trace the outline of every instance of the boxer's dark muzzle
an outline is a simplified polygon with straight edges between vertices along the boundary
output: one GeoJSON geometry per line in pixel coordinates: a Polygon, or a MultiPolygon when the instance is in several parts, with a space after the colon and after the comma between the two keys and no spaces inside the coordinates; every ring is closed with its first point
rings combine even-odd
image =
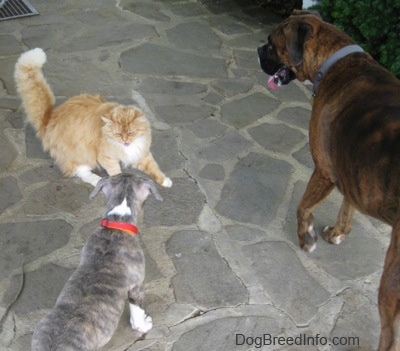
{"type": "Polygon", "coordinates": [[[285,85],[296,78],[296,74],[285,65],[280,62],[275,52],[275,49],[272,43],[270,43],[270,38],[268,38],[268,43],[260,46],[257,49],[259,59],[259,63],[262,70],[270,76],[268,82],[268,87],[273,89],[277,89],[283,85],[285,85]]]}

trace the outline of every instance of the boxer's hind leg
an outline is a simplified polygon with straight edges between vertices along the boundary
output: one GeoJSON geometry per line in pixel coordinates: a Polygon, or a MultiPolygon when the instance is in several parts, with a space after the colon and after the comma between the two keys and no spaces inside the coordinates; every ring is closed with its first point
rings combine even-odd
{"type": "Polygon", "coordinates": [[[324,177],[315,169],[308,183],[306,190],[301,199],[297,209],[298,233],[299,243],[302,249],[309,252],[313,251],[316,247],[317,236],[315,232],[312,211],[322,200],[328,196],[333,189],[335,185],[331,180],[324,177]]]}
{"type": "Polygon", "coordinates": [[[351,231],[352,225],[352,220],[354,212],[354,208],[344,197],[337,219],[336,224],[332,227],[326,227],[323,232],[323,236],[325,240],[331,243],[335,244],[339,244],[345,240],[347,234],[351,231]]]}
{"type": "Polygon", "coordinates": [[[381,321],[381,333],[378,351],[400,351],[400,246],[400,223],[398,223],[393,227],[391,241],[386,256],[379,291],[378,304],[379,302],[379,310],[381,321]]]}

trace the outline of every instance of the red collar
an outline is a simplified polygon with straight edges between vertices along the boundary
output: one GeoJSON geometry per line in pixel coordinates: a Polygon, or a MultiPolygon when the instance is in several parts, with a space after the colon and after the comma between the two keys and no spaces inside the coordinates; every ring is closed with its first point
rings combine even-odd
{"type": "Polygon", "coordinates": [[[123,222],[110,221],[107,219],[102,219],[101,224],[102,227],[105,227],[111,229],[116,229],[121,230],[127,232],[131,234],[137,234],[138,232],[138,228],[134,225],[129,223],[123,222]]]}

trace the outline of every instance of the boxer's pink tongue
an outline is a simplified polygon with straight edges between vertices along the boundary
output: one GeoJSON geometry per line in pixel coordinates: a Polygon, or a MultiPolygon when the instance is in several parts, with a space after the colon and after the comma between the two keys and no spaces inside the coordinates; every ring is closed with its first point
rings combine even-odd
{"type": "Polygon", "coordinates": [[[275,82],[274,76],[269,76],[268,82],[267,85],[269,88],[276,90],[280,88],[280,86],[278,86],[275,82]]]}

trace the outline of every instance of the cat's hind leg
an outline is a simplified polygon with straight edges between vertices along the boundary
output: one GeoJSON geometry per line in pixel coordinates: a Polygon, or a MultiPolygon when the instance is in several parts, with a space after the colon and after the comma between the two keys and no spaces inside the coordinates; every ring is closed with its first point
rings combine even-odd
{"type": "Polygon", "coordinates": [[[159,166],[155,160],[154,159],[151,153],[150,153],[145,157],[137,164],[137,168],[142,171],[151,176],[156,182],[165,187],[171,187],[172,185],[172,180],[168,177],[166,177],[164,173],[160,170],[159,166]]]}
{"type": "Polygon", "coordinates": [[[93,173],[91,167],[87,165],[80,165],[75,168],[75,170],[74,175],[78,177],[84,181],[94,186],[96,186],[97,182],[101,179],[101,177],[93,173]]]}
{"type": "Polygon", "coordinates": [[[128,295],[129,299],[130,315],[130,323],[132,328],[142,333],[146,333],[152,329],[153,325],[151,317],[147,315],[142,307],[144,300],[144,294],[143,287],[137,287],[129,291],[128,295]]]}

